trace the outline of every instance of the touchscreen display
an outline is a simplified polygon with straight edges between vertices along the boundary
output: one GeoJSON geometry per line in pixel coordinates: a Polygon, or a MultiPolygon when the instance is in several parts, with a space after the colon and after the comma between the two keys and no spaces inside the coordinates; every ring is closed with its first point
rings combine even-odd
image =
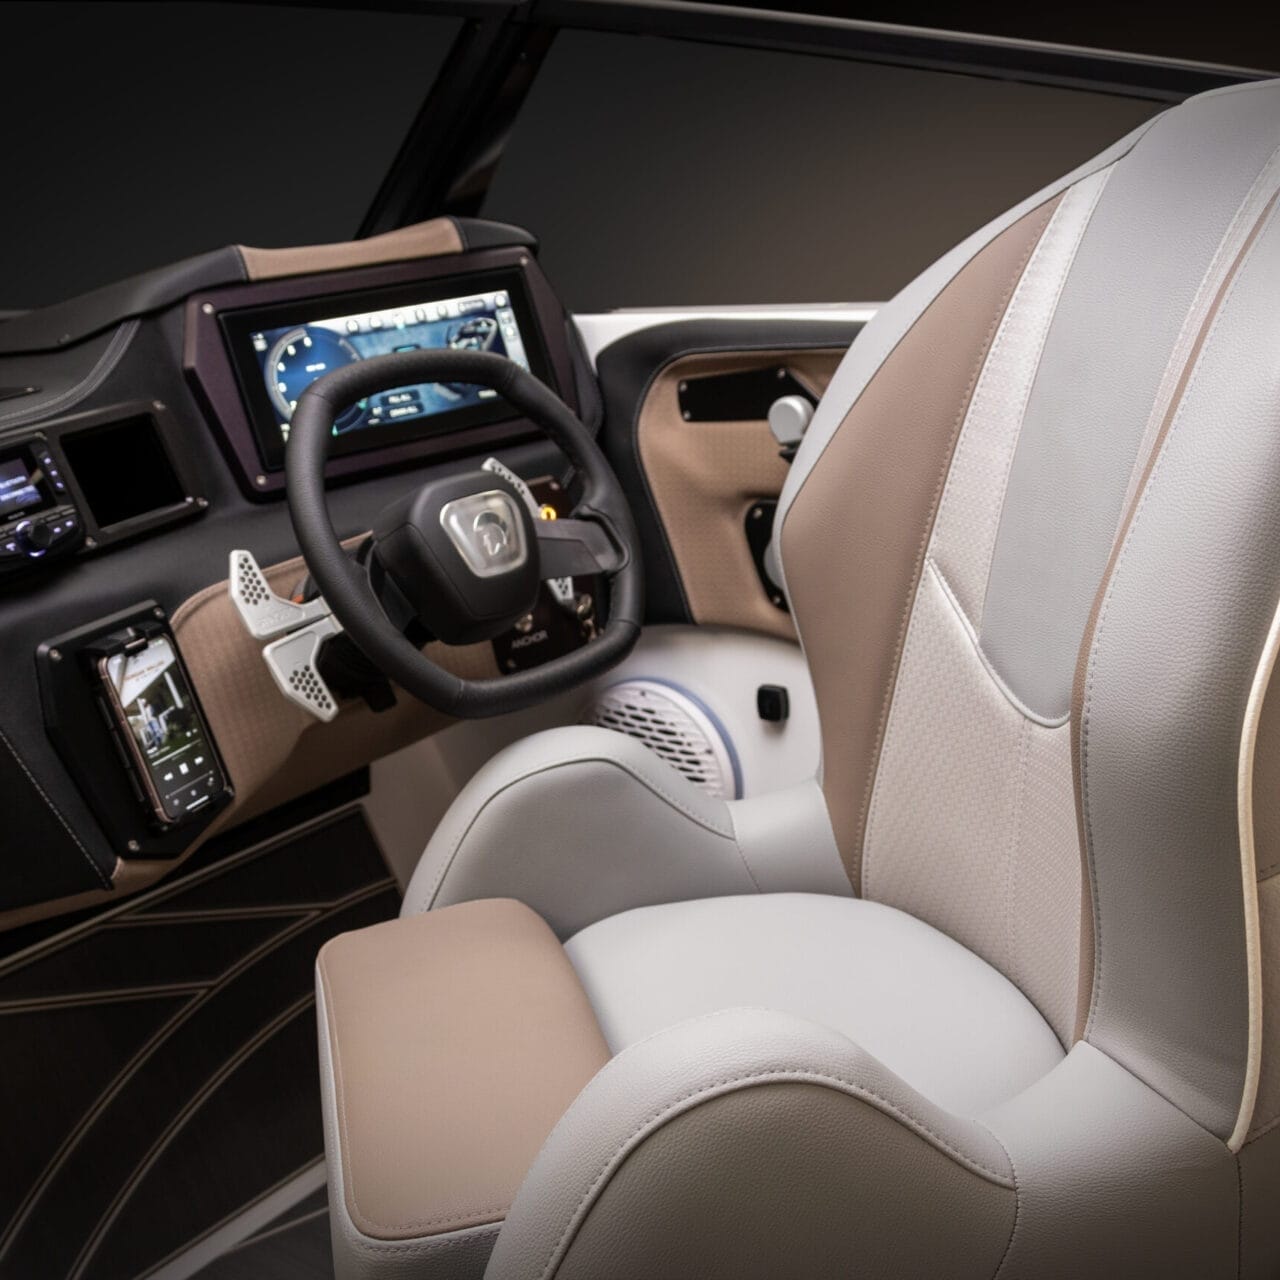
{"type": "Polygon", "coordinates": [[[24,511],[44,504],[44,497],[24,458],[20,456],[0,461],[0,522],[5,521],[24,511]]]}
{"type": "MultiPolygon", "coordinates": [[[[426,283],[404,284],[372,291],[307,299],[225,313],[221,322],[264,463],[269,468],[281,468],[293,413],[302,394],[316,379],[354,362],[385,354],[444,349],[490,353],[508,358],[546,381],[547,365],[523,278],[517,270],[500,270],[426,283]]],[[[383,390],[346,408],[335,421],[331,454],[336,456],[517,416],[492,390],[460,382],[431,382],[383,390]]]]}
{"type": "Polygon", "coordinates": [[[171,821],[177,821],[205,804],[225,788],[224,778],[182,668],[167,637],[158,636],[136,654],[114,654],[105,661],[104,674],[113,689],[116,706],[123,716],[150,784],[152,799],[171,821]]]}

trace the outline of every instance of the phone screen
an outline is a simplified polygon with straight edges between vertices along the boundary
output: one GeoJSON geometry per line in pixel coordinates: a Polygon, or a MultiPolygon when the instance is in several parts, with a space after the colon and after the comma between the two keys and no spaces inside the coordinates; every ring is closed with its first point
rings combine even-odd
{"type": "Polygon", "coordinates": [[[167,636],[158,636],[137,653],[112,655],[102,663],[101,670],[112,691],[115,709],[131,739],[134,757],[144,771],[146,788],[161,820],[176,823],[198,810],[226,788],[225,779],[183,669],[167,636]]]}

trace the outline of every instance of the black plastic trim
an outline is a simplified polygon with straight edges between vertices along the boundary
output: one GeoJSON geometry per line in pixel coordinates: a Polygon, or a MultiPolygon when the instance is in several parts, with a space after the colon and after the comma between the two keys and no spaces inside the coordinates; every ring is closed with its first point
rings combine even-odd
{"type": "MultiPolygon", "coordinates": [[[[233,245],[144,272],[82,295],[0,321],[0,355],[60,350],[129,319],[158,312],[192,295],[219,287],[250,282],[240,249],[233,245]]],[[[537,240],[531,233],[514,225],[475,218],[454,218],[454,222],[465,250],[510,247],[527,248],[536,254],[537,240]]]]}
{"type": "Polygon", "coordinates": [[[474,215],[479,212],[511,128],[555,35],[555,28],[518,21],[527,6],[495,3],[463,24],[436,79],[369,208],[357,234],[362,237],[379,234],[436,213],[474,215]]]}
{"type": "Polygon", "coordinates": [[[799,13],[677,0],[537,0],[531,10],[537,21],[560,26],[685,39],[912,67],[1175,103],[1200,92],[1271,77],[1276,72],[1039,41],[799,13]]]}
{"type": "Polygon", "coordinates": [[[151,270],[56,304],[20,314],[0,324],[0,354],[56,350],[75,343],[131,317],[156,312],[197,291],[221,285],[244,282],[248,277],[238,248],[229,246],[151,270]]]}

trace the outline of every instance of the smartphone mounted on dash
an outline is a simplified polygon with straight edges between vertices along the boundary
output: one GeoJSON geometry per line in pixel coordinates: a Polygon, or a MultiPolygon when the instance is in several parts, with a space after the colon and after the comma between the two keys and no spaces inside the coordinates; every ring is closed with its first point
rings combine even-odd
{"type": "Polygon", "coordinates": [[[150,630],[130,629],[112,638],[92,656],[102,703],[136,792],[156,825],[167,829],[194,819],[216,799],[230,792],[229,782],[177,648],[167,631],[160,627],[150,630]]]}

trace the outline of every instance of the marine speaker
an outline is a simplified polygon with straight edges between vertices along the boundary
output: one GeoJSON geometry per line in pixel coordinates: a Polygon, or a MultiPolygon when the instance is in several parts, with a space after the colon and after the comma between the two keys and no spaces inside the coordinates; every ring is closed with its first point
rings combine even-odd
{"type": "Polygon", "coordinates": [[[583,722],[613,729],[640,740],[699,789],[717,798],[734,799],[741,795],[740,766],[731,739],[714,714],[696,696],[674,684],[650,678],[637,678],[616,683],[601,692],[583,716],[583,722]]]}

